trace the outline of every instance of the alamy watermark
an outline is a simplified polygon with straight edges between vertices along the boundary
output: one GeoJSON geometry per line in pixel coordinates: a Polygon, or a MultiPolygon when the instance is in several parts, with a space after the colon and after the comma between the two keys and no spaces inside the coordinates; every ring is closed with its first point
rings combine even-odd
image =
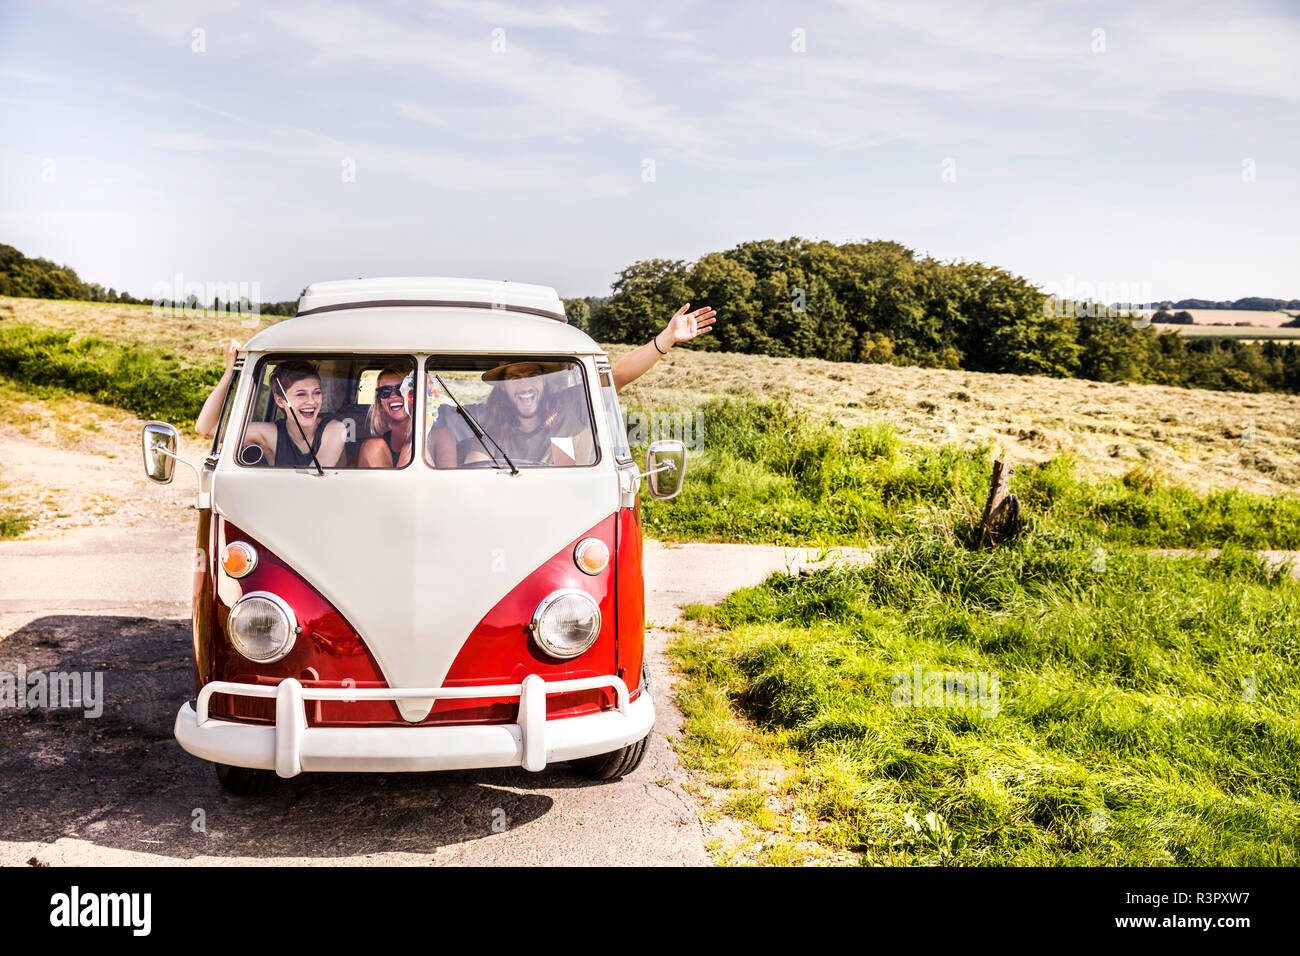
{"type": "Polygon", "coordinates": [[[1130,312],[1152,308],[1154,299],[1151,282],[1119,281],[1081,281],[1068,273],[1064,283],[1048,282],[1040,289],[1047,296],[1043,304],[1044,314],[1050,317],[1095,317],[1120,316],[1130,312]]]}
{"type": "Polygon", "coordinates": [[[627,414],[628,442],[632,447],[645,446],[660,439],[674,439],[682,441],[689,449],[697,451],[704,447],[704,412],[653,412],[634,411],[627,414]]]}
{"type": "Polygon", "coordinates": [[[103,712],[103,672],[28,671],[21,663],[16,672],[0,671],[0,709],[11,708],[21,709],[36,708],[81,708],[85,718],[99,718],[103,712]]]}
{"type": "Polygon", "coordinates": [[[983,671],[956,671],[928,670],[918,663],[911,672],[897,672],[891,676],[892,693],[891,702],[897,707],[969,708],[978,710],[981,717],[993,717],[998,713],[1000,694],[1000,676],[997,672],[983,671]]]}
{"type": "Polygon", "coordinates": [[[148,892],[95,893],[82,891],[78,885],[72,885],[68,892],[54,894],[50,899],[51,910],[49,918],[50,926],[58,928],[90,927],[95,928],[129,928],[136,937],[151,935],[152,894],[148,892]]]}
{"type": "Polygon", "coordinates": [[[205,316],[238,314],[245,317],[242,324],[249,327],[255,326],[260,322],[261,298],[260,281],[188,281],[178,272],[171,281],[162,280],[153,284],[150,294],[153,314],[159,316],[170,316],[199,312],[205,316]]]}

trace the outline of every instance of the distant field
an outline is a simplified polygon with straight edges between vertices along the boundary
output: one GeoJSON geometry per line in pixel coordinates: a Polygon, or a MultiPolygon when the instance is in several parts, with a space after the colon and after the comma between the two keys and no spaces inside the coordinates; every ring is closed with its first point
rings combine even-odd
{"type": "MultiPolygon", "coordinates": [[[[1175,481],[1197,489],[1235,487],[1265,493],[1300,490],[1300,396],[1239,393],[1065,379],[695,351],[677,348],[622,395],[628,410],[696,411],[710,398],[731,397],[784,400],[815,418],[854,426],[887,421],[905,440],[936,444],[952,441],[964,446],[988,443],[1002,448],[1013,461],[1043,462],[1067,450],[1076,455],[1082,471],[1120,476],[1141,461],[1157,466],[1175,481]]],[[[154,316],[149,308],[70,303],[0,297],[0,320],[83,332],[109,339],[157,346],[177,356],[183,366],[211,367],[219,364],[221,343],[232,335],[245,341],[255,330],[241,326],[242,317],[154,316]]],[[[612,358],[622,356],[629,346],[605,345],[612,358]]]]}
{"type": "MultiPolygon", "coordinates": [[[[1294,310],[1290,314],[1282,311],[1193,309],[1189,310],[1169,309],[1170,314],[1187,310],[1197,324],[1226,323],[1230,326],[1239,322],[1248,322],[1252,326],[1274,328],[1294,318],[1294,310]]],[[[1135,315],[1153,315],[1157,309],[1133,309],[1135,315]]]]}
{"type": "Polygon", "coordinates": [[[1300,328],[1216,326],[1198,324],[1194,325],[1156,323],[1151,326],[1161,332],[1172,331],[1185,337],[1196,338],[1228,338],[1253,341],[1270,341],[1286,343],[1300,342],[1300,328]]]}

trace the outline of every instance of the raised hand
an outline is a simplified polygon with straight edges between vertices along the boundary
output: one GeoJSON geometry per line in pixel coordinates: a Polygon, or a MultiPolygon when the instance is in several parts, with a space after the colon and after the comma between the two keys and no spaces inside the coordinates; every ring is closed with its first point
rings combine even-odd
{"type": "Polygon", "coordinates": [[[708,307],[704,307],[688,312],[690,304],[686,302],[672,317],[665,330],[665,337],[668,342],[673,344],[690,340],[699,335],[710,331],[715,321],[716,311],[708,307]]]}

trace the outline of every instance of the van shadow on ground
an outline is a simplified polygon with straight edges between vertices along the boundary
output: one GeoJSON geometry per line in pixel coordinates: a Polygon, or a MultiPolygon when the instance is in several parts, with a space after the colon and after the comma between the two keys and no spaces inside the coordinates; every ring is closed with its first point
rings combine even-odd
{"type": "Polygon", "coordinates": [[[561,764],[537,775],[516,769],[408,774],[309,774],[277,782],[267,794],[248,798],[232,797],[219,786],[211,765],[185,753],[171,736],[176,709],[193,695],[189,621],[126,617],[56,615],[40,618],[0,642],[0,670],[104,671],[103,715],[89,720],[80,709],[0,708],[0,839],[50,843],[67,836],[107,847],[185,859],[197,856],[338,857],[387,852],[421,852],[494,835],[504,816],[511,830],[544,816],[553,806],[553,798],[537,791],[594,786],[561,764]],[[205,818],[206,834],[190,826],[200,808],[205,818]]]}

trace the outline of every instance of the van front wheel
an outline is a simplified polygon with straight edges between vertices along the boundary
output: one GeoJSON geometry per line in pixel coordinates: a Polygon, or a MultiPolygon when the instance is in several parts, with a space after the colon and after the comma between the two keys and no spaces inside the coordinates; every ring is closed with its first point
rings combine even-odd
{"type": "Polygon", "coordinates": [[[616,779],[634,771],[643,761],[648,745],[650,734],[635,743],[612,752],[569,761],[572,768],[581,775],[590,779],[603,781],[616,779]]]}
{"type": "Polygon", "coordinates": [[[265,792],[275,778],[275,774],[271,771],[261,769],[238,767],[218,763],[215,764],[218,780],[227,791],[238,796],[251,796],[265,792]]]}

